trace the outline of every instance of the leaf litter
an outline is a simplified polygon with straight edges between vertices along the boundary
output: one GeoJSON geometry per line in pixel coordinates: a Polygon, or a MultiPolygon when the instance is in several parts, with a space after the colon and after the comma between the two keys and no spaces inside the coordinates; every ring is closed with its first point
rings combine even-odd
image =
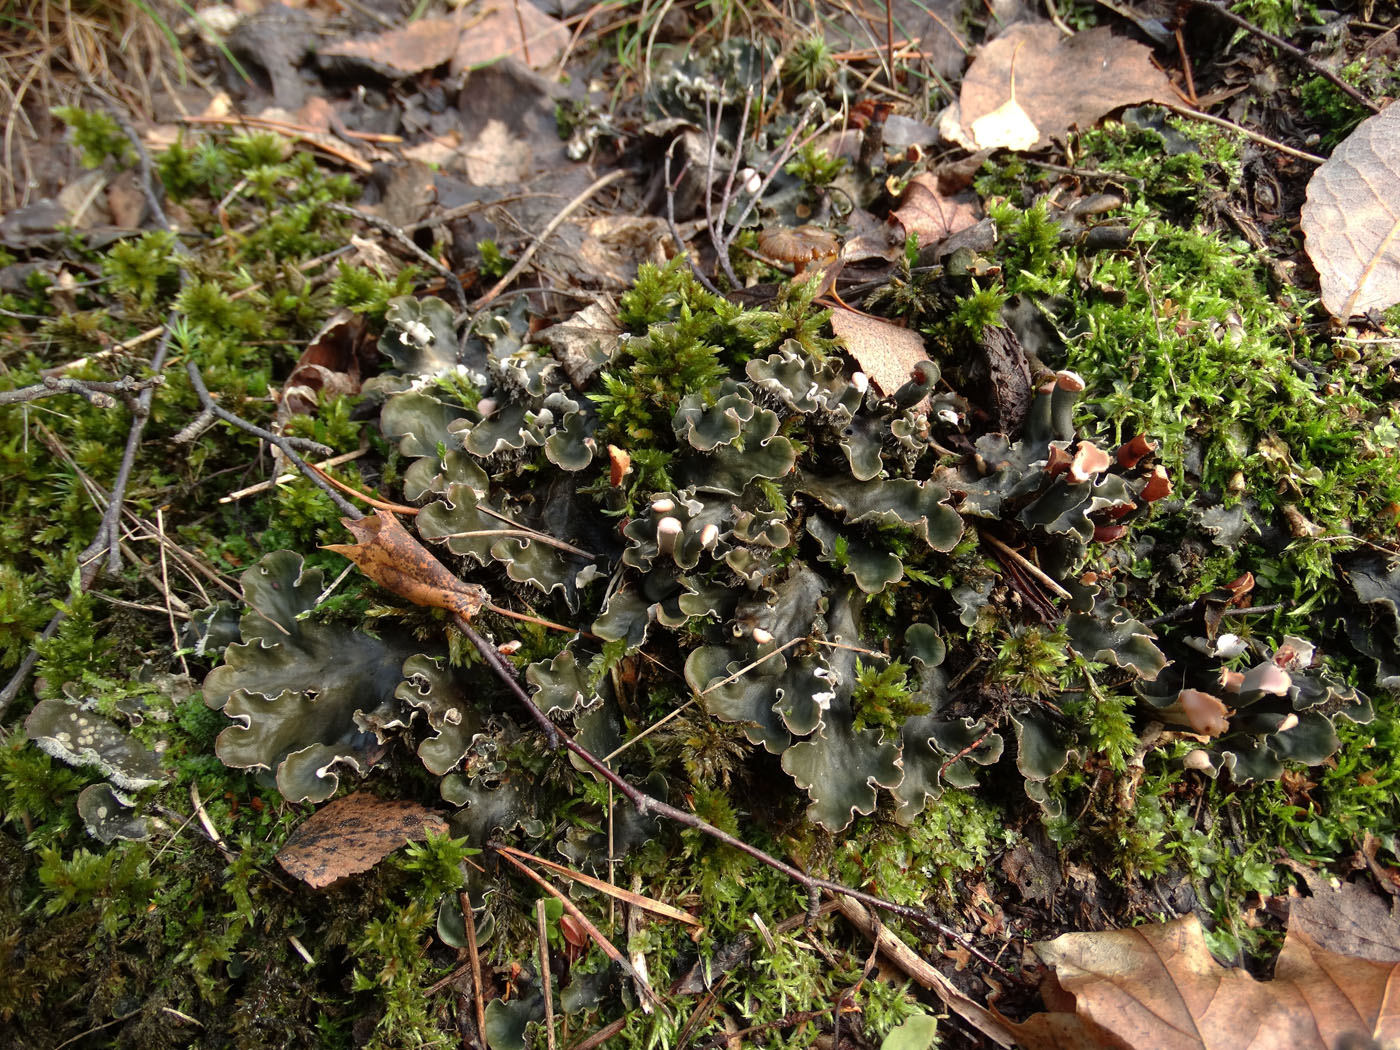
{"type": "MultiPolygon", "coordinates": [[[[547,70],[569,44],[569,30],[529,4],[459,12],[320,50],[320,57],[358,58],[367,70],[401,85],[405,119],[391,124],[361,102],[314,96],[298,109],[264,108],[269,129],[324,148],[326,155],[361,171],[404,152],[428,163],[382,176],[407,204],[380,209],[397,226],[440,230],[446,239],[432,246],[468,281],[486,235],[523,245],[588,181],[582,171],[567,167],[554,126],[555,108],[581,100],[532,80],[524,66],[547,70]],[[459,106],[434,100],[436,69],[454,75],[508,53],[513,59],[469,78],[459,106]],[[529,112],[512,113],[501,99],[527,99],[529,112]],[[359,135],[403,136],[403,144],[375,143],[359,135]],[[521,192],[540,199],[522,208],[521,192]],[[299,121],[311,131],[286,131],[299,121]]],[[[1307,1025],[1285,993],[1331,1003],[1340,984],[1356,994],[1324,1012],[1329,1020],[1355,1012],[1355,1030],[1388,1039],[1370,995],[1384,970],[1361,968],[1357,953],[1377,952],[1376,966],[1394,966],[1386,944],[1367,949],[1367,933],[1391,918],[1351,890],[1343,918],[1295,900],[1292,925],[1273,982],[1261,983],[1210,961],[1198,926],[1139,927],[1116,934],[1073,934],[1039,947],[1061,984],[1046,997],[1058,1006],[1073,986],[1083,1019],[1030,1022],[1016,1031],[1093,1040],[1140,1006],[1159,1017],[1157,997],[1172,988],[1202,990],[1281,1025],[1307,1025]],[[1108,971],[1138,1002],[1112,1001],[1107,1016],[1098,1005],[1108,971]]],[[[1015,26],[982,48],[962,84],[960,107],[943,126],[966,147],[1042,150],[1131,103],[1176,100],[1169,79],[1150,62],[1148,49],[1099,29],[1066,36],[1048,25],[1015,26]]],[[[1365,124],[1334,156],[1351,165],[1318,171],[1303,220],[1328,309],[1342,319],[1387,306],[1385,287],[1394,288],[1383,177],[1394,176],[1386,138],[1365,124]],[[1350,251],[1360,265],[1339,261],[1350,251]]],[[[402,843],[446,827],[430,807],[385,802],[360,792],[324,806],[289,839],[278,858],[286,869],[316,886],[367,869],[402,843]]],[[[535,260],[540,278],[574,290],[621,289],[634,280],[638,263],[685,247],[666,243],[674,225],[641,210],[642,188],[630,184],[605,212],[567,222],[535,260]]],[[[333,545],[389,590],[411,601],[471,616],[480,613],[487,591],[459,579],[412,539],[393,516],[383,512],[352,526],[359,544],[333,545]]],[[[944,195],[930,172],[892,181],[891,200],[861,197],[860,217],[872,221],[873,273],[887,279],[899,263],[898,232],[936,246],[978,222],[975,194],[944,195]]],[[[893,396],[917,377],[935,342],[916,327],[836,308],[829,324],[852,362],[871,378],[876,392],[893,396]]],[[[310,415],[335,394],[355,391],[372,366],[359,355],[364,343],[354,335],[354,352],[314,340],[283,387],[281,416],[310,415]]],[[[557,320],[554,345],[579,390],[625,343],[612,311],[571,315],[535,294],[536,311],[557,320]]],[[[1006,404],[993,412],[1011,437],[1020,428],[1030,390],[1019,351],[992,390],[1007,388],[1006,404]]],[[[1060,882],[1059,873],[1008,854],[1007,877],[1050,910],[1060,882]]],[[[305,54],[276,71],[270,102],[291,102],[314,83],[305,54]],[[301,62],[300,81],[286,74],[301,62]]],[[[1214,1015],[1193,1007],[1190,995],[1172,1023],[1185,1033],[1210,1026],[1214,1015]]],[[[1293,1029],[1277,1037],[1266,1027],[1259,1046],[1312,1046],[1293,1029]]],[[[621,490],[635,470],[614,445],[612,488],[621,490]]],[[[907,164],[927,143],[885,153],[884,166],[907,164]]],[[[900,48],[928,47],[930,35],[957,39],[950,29],[929,26],[921,46],[912,35],[900,48]]],[[[1007,917],[992,908],[985,928],[1001,938],[1007,917]]],[[[132,204],[110,209],[132,225],[140,223],[139,210],[132,204]]],[[[949,986],[938,992],[975,1014],[967,997],[949,986]]],[[[832,274],[822,292],[857,282],[856,276],[832,274]]],[[[620,160],[606,146],[591,154],[603,166],[620,160]]],[[[817,222],[841,230],[839,216],[818,210],[817,222]]],[[[1213,717],[1190,727],[1208,735],[1220,729],[1213,717]]],[[[812,200],[777,207],[801,216],[812,200]]],[[[1136,1045],[1153,1046],[1150,1029],[1136,1045]]],[[[1326,898],[1315,884],[1311,903],[1326,898]]]]}

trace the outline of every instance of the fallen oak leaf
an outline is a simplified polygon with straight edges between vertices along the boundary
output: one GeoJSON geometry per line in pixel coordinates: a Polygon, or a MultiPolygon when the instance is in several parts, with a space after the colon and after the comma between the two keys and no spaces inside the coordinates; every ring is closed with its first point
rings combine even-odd
{"type": "Polygon", "coordinates": [[[1320,945],[1298,927],[1290,928],[1271,981],[1260,982],[1243,970],[1223,967],[1210,955],[1199,920],[1191,915],[1173,922],[1100,933],[1072,933],[1034,946],[1036,953],[1051,969],[1041,991],[1051,1010],[1010,1026],[1024,1050],[1262,1050],[1341,1050],[1354,1046],[1388,1045],[1400,1035],[1400,960],[1379,961],[1339,954],[1320,945]]]}
{"type": "Polygon", "coordinates": [[[488,603],[488,593],[480,586],[460,580],[412,537],[393,514],[377,509],[374,516],[355,519],[343,518],[342,522],[358,542],[354,544],[329,544],[323,548],[342,554],[357,565],[365,575],[392,592],[418,605],[441,608],[470,620],[488,603]]]}
{"type": "Polygon", "coordinates": [[[409,842],[426,838],[428,833],[445,834],[449,826],[434,809],[409,801],[382,799],[361,790],[322,807],[293,832],[275,857],[286,871],[315,888],[321,888],[339,879],[371,868],[386,856],[409,842]]]}

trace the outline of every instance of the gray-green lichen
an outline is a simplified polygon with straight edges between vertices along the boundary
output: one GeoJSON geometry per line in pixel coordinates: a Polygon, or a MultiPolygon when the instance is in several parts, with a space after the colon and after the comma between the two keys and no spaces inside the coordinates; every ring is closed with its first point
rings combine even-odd
{"type": "MultiPolygon", "coordinates": [[[[578,628],[561,651],[524,669],[535,702],[597,755],[610,755],[640,728],[610,669],[626,656],[680,668],[693,701],[772,754],[807,797],[809,818],[834,832],[889,798],[899,820],[910,821],[947,786],[966,787],[1009,750],[1031,796],[1050,806],[1045,785],[1083,742],[1054,706],[1011,690],[992,706],[950,689],[944,665],[952,648],[998,620],[1063,623],[1063,637],[1083,662],[1113,665],[1141,682],[1144,704],[1165,709],[1176,701],[1157,685],[1168,662],[1151,631],[1125,606],[1116,546],[1172,489],[1145,438],[1105,449],[1076,432],[1074,414],[1082,382],[1069,372],[1041,380],[1019,433],[968,435],[965,406],[954,393],[936,393],[937,363],[921,361],[905,386],[885,398],[835,356],[817,360],[796,340],[758,344],[761,319],[718,304],[715,320],[674,313],[646,334],[598,339],[580,359],[575,338],[532,346],[522,305],[485,316],[459,346],[445,307],[427,301],[394,305],[380,345],[400,371],[377,381],[386,394],[380,425],[406,458],[405,496],[422,504],[414,527],[459,572],[528,597],[532,610],[578,628]],[[967,557],[980,542],[988,552],[1025,550],[1036,562],[1017,587],[1050,589],[1008,605],[1003,577],[967,557]],[[469,372],[470,393],[440,378],[469,372]],[[663,350],[677,354],[673,374],[655,360],[663,350]],[[638,399],[630,385],[645,382],[652,393],[638,399]]],[[[283,791],[300,798],[327,798],[338,766],[363,771],[402,736],[460,811],[456,826],[478,837],[507,826],[540,830],[530,784],[504,758],[515,730],[491,717],[438,655],[301,618],[316,587],[281,553],[244,579],[250,605],[242,638],[207,682],[208,700],[239,720],[218,744],[226,762],[276,770],[283,791]]],[[[1362,714],[1360,699],[1300,673],[1283,713],[1249,695],[1236,700],[1230,740],[1268,740],[1266,757],[1243,744],[1219,751],[1219,762],[1246,778],[1285,758],[1314,758],[1328,746],[1332,713],[1362,714]]]]}

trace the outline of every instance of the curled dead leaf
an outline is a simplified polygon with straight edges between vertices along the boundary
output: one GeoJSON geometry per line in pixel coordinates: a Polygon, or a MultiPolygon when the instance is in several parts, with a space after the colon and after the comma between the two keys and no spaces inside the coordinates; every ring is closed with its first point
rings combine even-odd
{"type": "Polygon", "coordinates": [[[900,207],[892,215],[903,226],[905,233],[917,235],[921,246],[933,244],[975,224],[980,217],[977,197],[969,191],[948,195],[939,189],[939,176],[932,173],[923,173],[912,178],[905,188],[900,207]]]}
{"type": "Polygon", "coordinates": [[[460,580],[412,537],[393,514],[378,510],[374,514],[357,520],[341,519],[356,540],[356,544],[332,544],[323,548],[342,554],[356,564],[364,574],[394,593],[418,605],[441,608],[471,620],[489,599],[484,588],[460,580]]]}
{"type": "Polygon", "coordinates": [[[818,227],[806,225],[793,228],[783,227],[768,227],[761,231],[758,238],[758,247],[761,254],[771,259],[794,264],[800,272],[809,262],[837,255],[839,245],[834,235],[818,227]]]}

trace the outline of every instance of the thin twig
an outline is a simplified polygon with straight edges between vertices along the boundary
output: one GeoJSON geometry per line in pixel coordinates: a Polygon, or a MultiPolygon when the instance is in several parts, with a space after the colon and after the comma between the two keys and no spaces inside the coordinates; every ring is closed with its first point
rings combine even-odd
{"type": "Polygon", "coordinates": [[[595,1050],[620,1033],[627,1024],[629,1020],[628,1016],[624,1015],[572,1046],[568,1050],[595,1050]]]}
{"type": "Polygon", "coordinates": [[[548,1050],[555,1050],[556,1046],[554,1010],[546,912],[546,901],[542,897],[536,901],[536,913],[540,970],[540,982],[544,999],[547,1045],[548,1050]]]}
{"type": "Polygon", "coordinates": [[[593,556],[570,544],[534,530],[521,528],[504,528],[496,529],[472,530],[445,534],[433,538],[442,539],[480,537],[511,537],[536,541],[563,551],[592,559],[593,556]]]}
{"type": "MultiPolygon", "coordinates": [[[[228,494],[218,499],[220,504],[235,502],[249,496],[255,495],[286,484],[296,479],[300,474],[289,472],[228,494]]],[[[368,452],[369,448],[361,448],[352,452],[333,457],[311,465],[315,469],[320,470],[327,467],[339,465],[360,458],[368,452]]],[[[211,422],[214,418],[211,412],[208,417],[211,422]]]]}
{"type": "Polygon", "coordinates": [[[1011,975],[998,963],[984,953],[960,933],[917,908],[899,904],[842,884],[810,875],[704,820],[693,813],[674,807],[647,794],[613,771],[601,760],[560,730],[522,688],[498,652],[459,614],[453,617],[454,624],[473,644],[486,662],[544,733],[551,749],[564,748],[578,757],[627,799],[642,816],[654,814],[703,833],[716,840],[791,878],[806,890],[814,912],[819,906],[819,894],[823,891],[846,896],[900,917],[922,928],[954,940],[996,972],[1009,979],[1011,975]]]}
{"type": "Polygon", "coordinates": [[[562,904],[565,911],[582,926],[593,941],[600,947],[610,960],[632,978],[643,997],[669,1016],[669,1010],[642,975],[637,972],[626,955],[612,943],[582,911],[562,892],[526,865],[506,851],[497,851],[499,856],[517,870],[528,877],[562,904]]]}
{"type": "Polygon", "coordinates": [[[696,264],[678,228],[675,213],[675,193],[689,166],[689,160],[673,182],[671,172],[672,156],[675,146],[682,140],[677,136],[668,148],[664,157],[664,177],[666,185],[667,219],[670,233],[677,246],[677,251],[685,257],[692,273],[706,290],[715,295],[721,295],[718,289],[700,269],[696,264]]]}
{"type": "Polygon", "coordinates": [[[1236,132],[1251,140],[1270,147],[1285,154],[1319,165],[1325,163],[1325,158],[1299,150],[1222,118],[1208,114],[1190,106],[1164,102],[1165,107],[1182,116],[1204,121],[1236,132]]]}
{"type": "Polygon", "coordinates": [[[172,644],[179,656],[184,675],[189,678],[189,668],[181,649],[179,632],[171,600],[167,559],[165,545],[165,532],[163,514],[163,508],[157,508],[156,515],[161,574],[162,594],[165,600],[172,634],[172,644]]]}
{"type": "Polygon", "coordinates": [[[473,991],[478,1035],[484,1046],[486,1038],[484,993],[481,968],[476,936],[474,915],[468,893],[460,890],[458,896],[464,919],[464,927],[473,983],[473,991]]]}
{"type": "Polygon", "coordinates": [[[229,424],[279,448],[287,459],[329,496],[334,504],[345,514],[356,519],[364,516],[332,486],[325,481],[297,452],[297,448],[308,449],[322,455],[328,455],[332,450],[309,440],[276,434],[245,420],[220,406],[214,401],[205,384],[197,364],[191,360],[186,363],[187,373],[204,409],[229,424]]]}
{"type": "Polygon", "coordinates": [[[1229,9],[1210,0],[1188,0],[1193,6],[1210,10],[1219,16],[1265,41],[1308,69],[1327,80],[1349,97],[1373,113],[1380,113],[1380,107],[1365,96],[1353,85],[1347,82],[1334,72],[1321,65],[1292,43],[1255,25],[1229,9]]]}
{"type": "Polygon", "coordinates": [[[164,377],[157,375],[139,381],[128,375],[114,382],[93,381],[45,376],[41,383],[18,389],[0,392],[0,406],[24,402],[29,402],[61,394],[75,394],[84,398],[95,407],[104,409],[114,407],[116,403],[116,397],[120,397],[134,407],[135,399],[132,395],[137,394],[149,387],[158,386],[164,382],[164,377]]]}
{"type": "Polygon", "coordinates": [[[993,535],[983,532],[981,537],[1057,596],[1066,599],[1071,599],[1072,595],[1060,584],[1018,552],[993,535]]]}
{"type": "Polygon", "coordinates": [[[456,299],[461,310],[465,313],[469,308],[469,303],[464,286],[455,272],[419,246],[399,227],[385,219],[362,210],[338,203],[333,202],[326,205],[330,210],[359,220],[389,235],[406,250],[444,280],[456,299]]]}
{"type": "Polygon", "coordinates": [[[541,246],[568,217],[598,192],[624,177],[626,172],[619,169],[600,177],[574,198],[552,219],[511,268],[495,285],[473,304],[473,308],[479,311],[488,305],[526,269],[541,246]]]}
{"type": "MultiPolygon", "coordinates": [[[[120,552],[118,546],[120,535],[119,523],[126,490],[149,416],[154,394],[154,386],[147,385],[140,393],[132,410],[132,420],[119,469],[111,489],[109,505],[95,539],[80,556],[80,561],[86,562],[106,551],[108,572],[116,573],[120,567],[120,552]]],[[[173,309],[167,319],[166,329],[150,365],[151,371],[160,376],[169,351],[173,324],[177,315],[173,309]]]]}

